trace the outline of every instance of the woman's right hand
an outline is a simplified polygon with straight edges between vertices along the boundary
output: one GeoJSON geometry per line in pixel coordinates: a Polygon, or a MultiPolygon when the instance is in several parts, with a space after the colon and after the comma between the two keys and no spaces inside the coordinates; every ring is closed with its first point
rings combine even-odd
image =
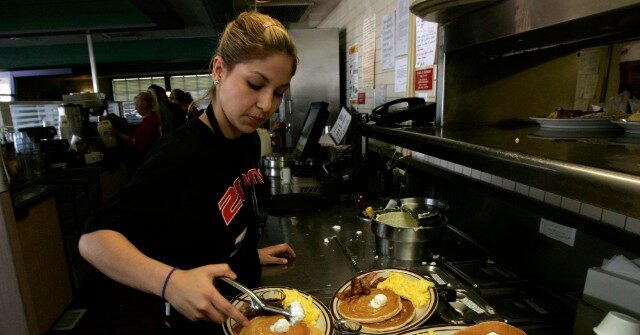
{"type": "Polygon", "coordinates": [[[212,321],[218,323],[222,323],[229,317],[244,326],[248,323],[248,319],[235,307],[227,300],[222,296],[213,284],[215,277],[228,277],[235,280],[237,277],[227,264],[216,264],[199,267],[189,270],[176,270],[172,275],[167,284],[165,292],[165,297],[170,304],[179,312],[192,321],[212,321]]]}

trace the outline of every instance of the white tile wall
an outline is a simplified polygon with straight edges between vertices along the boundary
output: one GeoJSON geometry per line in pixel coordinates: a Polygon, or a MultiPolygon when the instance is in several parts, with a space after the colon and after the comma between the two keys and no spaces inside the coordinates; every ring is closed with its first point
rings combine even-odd
{"type": "Polygon", "coordinates": [[[473,179],[479,180],[535,199],[582,215],[608,224],[621,229],[640,235],[640,219],[625,216],[625,215],[585,203],[550,192],[534,187],[494,175],[459,164],[450,162],[430,155],[416,155],[423,161],[434,166],[451,171],[473,179]]]}

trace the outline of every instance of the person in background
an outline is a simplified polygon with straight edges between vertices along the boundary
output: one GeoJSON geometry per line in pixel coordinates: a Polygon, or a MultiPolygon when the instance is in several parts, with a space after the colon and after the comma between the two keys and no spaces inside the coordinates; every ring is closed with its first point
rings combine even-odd
{"type": "Polygon", "coordinates": [[[159,303],[163,300],[171,306],[168,332],[179,334],[218,334],[222,332],[220,324],[230,317],[246,326],[248,319],[221,294],[217,277],[230,277],[251,288],[259,285],[263,265],[287,263],[296,254],[287,243],[257,249],[261,222],[265,218],[261,202],[262,196],[269,193],[259,166],[260,140],[255,130],[274,114],[290,84],[298,63],[297,50],[289,34],[279,21],[257,12],[245,12],[226,25],[211,63],[213,84],[207,96],[210,103],[205,113],[161,140],[127,186],[100,210],[89,218],[79,244],[81,255],[100,271],[121,284],[145,293],[159,303]]]}
{"type": "MultiPolygon", "coordinates": [[[[166,120],[167,123],[170,123],[169,129],[164,132],[163,131],[163,135],[167,135],[180,127],[186,123],[187,116],[184,110],[178,105],[170,101],[168,97],[165,89],[156,84],[152,84],[147,88],[155,94],[157,99],[160,106],[161,115],[167,111],[170,116],[169,119],[171,120],[166,120]]],[[[163,126],[165,126],[165,118],[163,119],[163,126]]],[[[166,127],[162,129],[165,130],[166,127]]]]}
{"type": "Polygon", "coordinates": [[[188,120],[199,117],[203,112],[203,111],[198,110],[190,93],[179,89],[174,89],[171,91],[170,100],[177,104],[184,110],[187,115],[188,120]]]}
{"type": "Polygon", "coordinates": [[[619,79],[618,94],[607,101],[603,105],[605,111],[613,112],[618,111],[630,114],[640,112],[640,40],[637,40],[623,45],[620,51],[619,66],[619,79]]]}

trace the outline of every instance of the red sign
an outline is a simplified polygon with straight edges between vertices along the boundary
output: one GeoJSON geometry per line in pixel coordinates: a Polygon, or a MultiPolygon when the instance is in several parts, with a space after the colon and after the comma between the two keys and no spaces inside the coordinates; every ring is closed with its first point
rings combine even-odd
{"type": "Polygon", "coordinates": [[[365,104],[365,92],[358,92],[357,99],[357,104],[365,104]]]}
{"type": "Polygon", "coordinates": [[[428,69],[417,70],[415,73],[415,90],[419,91],[422,90],[433,90],[433,68],[426,68],[428,69]]]}

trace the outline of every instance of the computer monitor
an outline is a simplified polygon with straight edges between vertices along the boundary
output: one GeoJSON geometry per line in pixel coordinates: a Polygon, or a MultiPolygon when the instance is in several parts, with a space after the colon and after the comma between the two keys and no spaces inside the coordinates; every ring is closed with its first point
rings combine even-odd
{"type": "Polygon", "coordinates": [[[322,134],[323,129],[329,115],[328,107],[328,103],[324,102],[312,102],[310,106],[293,153],[297,161],[303,161],[313,156],[319,145],[319,140],[322,134]]]}

